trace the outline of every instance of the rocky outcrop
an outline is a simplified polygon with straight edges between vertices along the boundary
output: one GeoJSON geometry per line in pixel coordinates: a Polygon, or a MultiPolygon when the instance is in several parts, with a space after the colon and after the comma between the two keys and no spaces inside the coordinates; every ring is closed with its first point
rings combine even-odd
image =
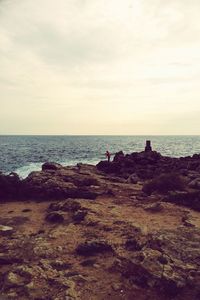
{"type": "Polygon", "coordinates": [[[0,200],[5,201],[11,199],[11,200],[24,199],[36,199],[40,200],[51,199],[80,198],[90,199],[93,200],[99,195],[105,192],[104,187],[100,187],[95,175],[97,169],[93,166],[85,165],[81,165],[77,167],[64,167],[59,164],[55,163],[46,163],[42,165],[42,170],[40,171],[30,173],[28,177],[23,180],[19,178],[18,174],[13,173],[9,175],[0,174],[0,200]]]}
{"type": "Polygon", "coordinates": [[[78,198],[95,199],[98,195],[102,193],[102,189],[98,189],[98,183],[96,179],[92,175],[88,174],[80,174],[78,168],[74,167],[63,167],[57,164],[50,164],[50,166],[45,164],[45,169],[43,164],[43,170],[39,172],[33,172],[22,182],[23,186],[23,192],[28,198],[41,199],[55,199],[78,198]]]}
{"type": "MultiPolygon", "coordinates": [[[[177,172],[182,175],[190,177],[192,172],[194,178],[200,178],[199,174],[200,170],[200,155],[196,154],[191,157],[187,157],[175,158],[163,156],[159,153],[155,151],[144,151],[139,153],[135,152],[131,154],[125,154],[121,151],[116,154],[112,162],[102,161],[97,164],[97,168],[102,171],[126,178],[133,174],[143,180],[151,179],[161,174],[171,172],[177,172]]],[[[198,185],[197,181],[195,185],[198,185]]]]}
{"type": "Polygon", "coordinates": [[[163,300],[183,300],[199,299],[200,291],[199,277],[200,271],[200,229],[199,214],[200,208],[199,169],[200,155],[183,158],[175,158],[163,157],[154,150],[126,155],[122,152],[116,153],[113,162],[100,162],[97,167],[83,164],[73,167],[66,167],[52,163],[45,163],[40,172],[33,172],[23,181],[16,175],[0,175],[0,182],[4,188],[0,191],[2,213],[0,219],[0,292],[2,299],[54,299],[58,300],[67,299],[109,299],[142,300],[148,299],[163,300]],[[8,198],[19,201],[3,203],[8,198]],[[23,203],[20,199],[29,201],[23,203]],[[42,202],[34,200],[46,200],[42,202]]]}
{"type": "Polygon", "coordinates": [[[52,171],[58,170],[62,168],[62,165],[57,163],[51,162],[47,162],[43,164],[42,167],[42,171],[49,170],[54,170],[52,171]]]}
{"type": "Polygon", "coordinates": [[[96,167],[89,165],[79,164],[75,167],[64,167],[58,163],[48,162],[42,165],[42,170],[37,172],[32,172],[25,180],[20,180],[17,174],[13,173],[9,175],[0,174],[0,200],[17,199],[36,199],[40,200],[53,199],[80,198],[93,200],[100,195],[108,194],[113,195],[113,193],[100,178],[99,171],[107,174],[108,180],[112,180],[118,182],[130,184],[136,184],[157,178],[163,174],[171,176],[170,174],[177,174],[184,179],[184,189],[200,190],[200,155],[196,154],[191,157],[174,158],[163,156],[159,153],[155,151],[145,151],[137,153],[125,154],[121,151],[114,156],[113,162],[103,161],[99,162],[96,167]]]}

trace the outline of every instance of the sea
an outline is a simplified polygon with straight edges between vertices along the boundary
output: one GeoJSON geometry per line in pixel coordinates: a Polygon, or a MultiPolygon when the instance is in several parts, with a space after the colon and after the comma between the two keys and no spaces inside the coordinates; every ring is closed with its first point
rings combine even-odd
{"type": "Polygon", "coordinates": [[[41,165],[45,162],[56,162],[66,166],[75,165],[80,162],[83,163],[96,164],[101,160],[105,159],[105,153],[107,149],[113,154],[121,150],[125,153],[130,153],[144,150],[146,140],[151,140],[152,148],[164,155],[174,157],[189,156],[200,152],[200,136],[115,136],[43,136],[7,135],[0,135],[0,172],[7,174],[14,172],[18,173],[21,178],[25,178],[30,172],[34,171],[41,170],[41,165]]]}

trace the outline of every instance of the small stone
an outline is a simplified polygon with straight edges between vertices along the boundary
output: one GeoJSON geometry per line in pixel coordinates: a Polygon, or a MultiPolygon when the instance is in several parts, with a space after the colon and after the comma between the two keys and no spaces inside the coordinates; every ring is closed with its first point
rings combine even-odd
{"type": "Polygon", "coordinates": [[[5,236],[9,235],[13,233],[13,227],[8,226],[0,225],[0,235],[5,236]]]}
{"type": "Polygon", "coordinates": [[[129,176],[127,180],[127,183],[137,184],[139,180],[139,177],[135,174],[133,174],[129,176]]]}
{"type": "Polygon", "coordinates": [[[144,210],[152,212],[160,212],[164,210],[164,205],[163,207],[162,203],[158,202],[151,204],[144,207],[144,210]]]}
{"type": "Polygon", "coordinates": [[[13,287],[19,287],[24,285],[24,279],[20,276],[17,274],[13,272],[9,272],[6,277],[5,280],[5,286],[10,288],[13,287]]]}
{"type": "Polygon", "coordinates": [[[23,209],[22,212],[31,212],[31,209],[30,209],[26,208],[28,209],[23,209]]]}

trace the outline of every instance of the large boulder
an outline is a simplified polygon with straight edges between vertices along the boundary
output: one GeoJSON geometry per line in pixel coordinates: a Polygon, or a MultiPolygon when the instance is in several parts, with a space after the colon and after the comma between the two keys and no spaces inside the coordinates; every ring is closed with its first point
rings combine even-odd
{"type": "Polygon", "coordinates": [[[21,181],[19,177],[16,173],[10,173],[9,175],[1,174],[0,175],[0,200],[15,199],[20,197],[21,187],[21,181]]]}
{"type": "Polygon", "coordinates": [[[95,199],[99,194],[90,184],[92,183],[91,179],[86,178],[85,174],[82,176],[67,168],[63,168],[53,172],[42,171],[32,172],[27,178],[23,180],[23,189],[24,195],[28,198],[41,199],[59,199],[74,198],[78,198],[95,199]],[[80,182],[82,178],[82,183],[80,182]]]}
{"type": "Polygon", "coordinates": [[[46,162],[42,165],[42,169],[43,171],[48,170],[57,170],[62,168],[62,165],[58,164],[59,163],[50,162],[46,162]]]}
{"type": "Polygon", "coordinates": [[[199,190],[197,191],[179,191],[169,192],[169,193],[164,199],[163,197],[163,201],[170,202],[183,206],[189,207],[195,210],[200,211],[200,192],[199,190]]]}
{"type": "Polygon", "coordinates": [[[117,174],[115,173],[119,174],[120,170],[120,164],[119,164],[116,162],[100,161],[96,166],[98,170],[102,171],[106,173],[112,173],[117,174]]]}

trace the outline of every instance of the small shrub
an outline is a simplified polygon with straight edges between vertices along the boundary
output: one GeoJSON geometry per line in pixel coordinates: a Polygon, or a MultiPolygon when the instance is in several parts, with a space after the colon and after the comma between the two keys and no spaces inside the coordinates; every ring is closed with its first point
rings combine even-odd
{"type": "Polygon", "coordinates": [[[144,184],[143,188],[143,192],[144,192],[149,195],[153,193],[152,192],[156,191],[162,193],[160,194],[165,194],[169,191],[182,190],[184,190],[184,182],[183,180],[178,174],[174,173],[170,173],[168,174],[162,174],[159,176],[144,184]]]}

